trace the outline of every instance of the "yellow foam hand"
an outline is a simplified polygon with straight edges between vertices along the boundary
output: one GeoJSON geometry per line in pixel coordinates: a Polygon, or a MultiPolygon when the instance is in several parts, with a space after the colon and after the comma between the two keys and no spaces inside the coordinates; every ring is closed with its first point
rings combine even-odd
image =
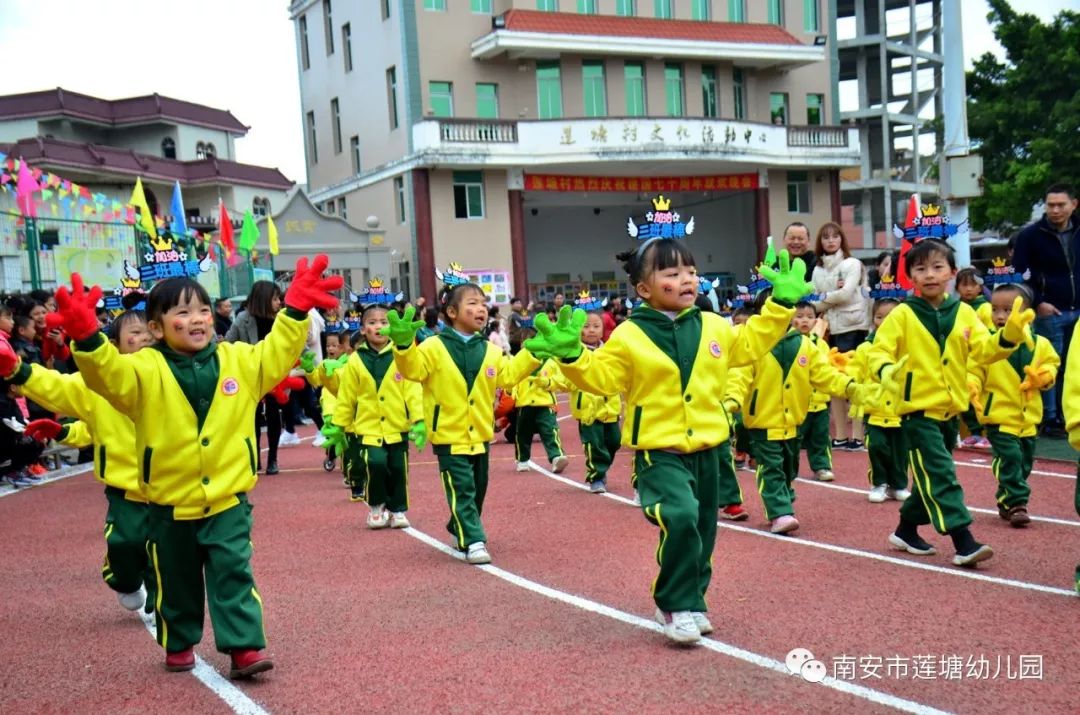
{"type": "Polygon", "coordinates": [[[1030,349],[1034,350],[1035,344],[1029,328],[1035,317],[1035,312],[1030,309],[1022,310],[1023,300],[1022,296],[1016,296],[1010,314],[1005,325],[1001,330],[1003,336],[1005,340],[1014,344],[1025,343],[1030,349]]]}
{"type": "Polygon", "coordinates": [[[880,372],[880,380],[881,386],[885,392],[890,393],[898,404],[901,401],[903,393],[903,383],[902,378],[909,356],[905,355],[896,362],[890,365],[886,365],[880,372]]]}
{"type": "Polygon", "coordinates": [[[832,347],[828,354],[829,363],[838,370],[845,371],[848,365],[855,355],[855,351],[850,351],[841,353],[836,347],[832,347]]]}
{"type": "Polygon", "coordinates": [[[1054,381],[1054,376],[1051,371],[1038,364],[1024,366],[1025,378],[1020,384],[1020,388],[1024,395],[1025,399],[1031,399],[1036,396],[1036,393],[1046,389],[1052,385],[1054,381]]]}
{"type": "Polygon", "coordinates": [[[968,381],[967,386],[970,405],[980,413],[984,411],[984,406],[981,400],[981,388],[976,382],[968,381]]]}
{"type": "Polygon", "coordinates": [[[872,384],[863,384],[851,382],[847,389],[847,399],[854,405],[864,409],[868,405],[879,404],[882,400],[884,389],[884,385],[872,384]]]}

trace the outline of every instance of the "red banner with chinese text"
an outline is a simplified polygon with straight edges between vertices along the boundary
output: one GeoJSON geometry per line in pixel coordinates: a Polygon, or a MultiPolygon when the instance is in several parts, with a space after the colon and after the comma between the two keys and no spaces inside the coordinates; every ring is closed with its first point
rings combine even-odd
{"type": "Polygon", "coordinates": [[[758,175],[753,173],[714,176],[674,177],[602,177],[538,174],[525,174],[525,190],[535,191],[630,192],[723,191],[740,191],[758,188],[758,175]]]}

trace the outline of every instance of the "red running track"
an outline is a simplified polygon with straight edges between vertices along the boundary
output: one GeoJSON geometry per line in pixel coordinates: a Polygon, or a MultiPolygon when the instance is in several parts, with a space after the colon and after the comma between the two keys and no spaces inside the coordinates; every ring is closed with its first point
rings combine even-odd
{"type": "MultiPolygon", "coordinates": [[[[613,469],[611,498],[593,496],[567,483],[581,481],[581,451],[573,421],[564,420],[562,441],[574,459],[563,481],[537,471],[514,473],[511,445],[493,445],[492,480],[485,518],[495,567],[469,567],[435,547],[447,543],[446,510],[430,449],[412,458],[410,532],[366,530],[366,506],[349,502],[339,477],[321,470],[322,452],[305,445],[281,451],[282,474],[263,478],[251,497],[255,506],[255,574],[266,603],[269,649],[278,667],[258,681],[231,685],[163,671],[163,656],[138,618],[122,610],[99,578],[104,501],[100,486],[85,474],[0,498],[0,531],[9,547],[0,576],[6,607],[0,616],[0,712],[313,712],[389,708],[422,712],[792,711],[813,712],[955,711],[960,712],[1075,712],[1080,599],[1070,593],[1072,570],[1080,556],[1080,519],[1071,511],[1073,481],[1068,465],[1042,463],[1036,467],[1062,476],[1032,475],[1032,514],[1058,520],[1014,531],[994,516],[976,513],[974,533],[998,552],[970,578],[948,563],[949,540],[927,533],[943,554],[923,559],[889,551],[884,539],[895,525],[897,503],[869,504],[864,492],[865,454],[836,454],[836,486],[799,483],[796,512],[804,525],[795,538],[768,536],[751,473],[739,474],[753,518],[719,530],[709,602],[716,631],[707,647],[675,648],[649,625],[656,531],[629,505],[626,453],[613,469]],[[812,684],[785,671],[783,657],[794,647],[807,648],[841,679],[812,684]],[[1020,655],[1041,656],[1041,677],[1017,678],[1020,655]],[[946,678],[941,657],[964,660],[958,677],[946,678]]],[[[959,471],[971,506],[993,509],[994,480],[988,468],[968,465],[959,471]]],[[[198,653],[218,673],[227,672],[227,657],[215,652],[208,626],[198,653]]],[[[985,457],[957,452],[963,462],[985,457]]]]}

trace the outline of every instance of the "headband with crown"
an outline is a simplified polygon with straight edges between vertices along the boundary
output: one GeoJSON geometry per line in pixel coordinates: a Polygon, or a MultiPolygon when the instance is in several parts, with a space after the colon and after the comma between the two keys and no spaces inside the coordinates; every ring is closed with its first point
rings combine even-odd
{"type": "Polygon", "coordinates": [[[651,200],[653,209],[645,213],[645,223],[635,224],[633,218],[628,218],[627,225],[627,231],[630,237],[643,241],[638,250],[642,251],[647,244],[653,240],[664,238],[685,238],[693,233],[695,226],[694,217],[684,223],[678,213],[671,210],[671,201],[662,195],[651,200]]]}
{"type": "Polygon", "coordinates": [[[591,297],[589,291],[583,290],[578,295],[575,301],[574,307],[587,311],[594,311],[599,310],[605,306],[608,302],[607,298],[601,299],[591,297]]]}
{"type": "Polygon", "coordinates": [[[990,287],[1007,284],[1016,284],[1023,283],[1030,274],[1028,273],[1021,274],[1016,272],[1015,267],[1007,263],[1006,259],[999,257],[995,257],[990,268],[987,272],[984,281],[985,284],[990,287]]]}
{"type": "Polygon", "coordinates": [[[470,282],[469,278],[463,271],[462,265],[456,262],[451,262],[446,272],[435,270],[436,276],[444,285],[447,288],[452,288],[460,285],[464,285],[470,282]]]}
{"type": "Polygon", "coordinates": [[[359,304],[364,306],[381,305],[390,305],[396,302],[400,302],[404,301],[405,296],[403,292],[399,292],[395,294],[386,290],[384,282],[381,278],[376,277],[369,280],[367,290],[360,293],[355,293],[349,290],[349,298],[355,304],[359,304]]]}
{"type": "Polygon", "coordinates": [[[879,281],[869,292],[869,297],[873,300],[889,300],[904,301],[908,296],[908,291],[898,284],[892,276],[888,275],[882,275],[879,281]]]}
{"type": "Polygon", "coordinates": [[[354,309],[349,311],[344,318],[344,327],[350,332],[354,332],[360,330],[362,327],[362,314],[358,311],[354,309]]]}
{"type": "Polygon", "coordinates": [[[344,332],[347,328],[336,312],[330,312],[325,315],[325,323],[324,332],[332,334],[344,332]]]}
{"type": "Polygon", "coordinates": [[[699,276],[699,292],[702,294],[708,294],[710,290],[718,288],[720,283],[719,278],[712,279],[711,281],[707,278],[699,276]]]}
{"type": "Polygon", "coordinates": [[[910,209],[904,229],[894,225],[894,235],[913,243],[929,238],[945,240],[955,235],[967,225],[966,219],[959,224],[952,224],[948,215],[944,214],[941,206],[934,204],[925,204],[920,207],[912,201],[916,209],[910,209]]]}

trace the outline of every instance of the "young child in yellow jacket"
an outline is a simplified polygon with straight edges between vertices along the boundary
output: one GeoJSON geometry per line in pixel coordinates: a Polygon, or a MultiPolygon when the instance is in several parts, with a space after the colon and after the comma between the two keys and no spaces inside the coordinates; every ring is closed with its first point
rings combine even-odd
{"type": "MultiPolygon", "coordinates": [[[[585,455],[586,473],[585,479],[592,493],[605,493],[607,474],[621,441],[619,422],[622,404],[620,395],[596,395],[570,385],[570,400],[571,414],[578,422],[579,434],[585,455]]],[[[602,347],[603,323],[600,311],[590,311],[582,328],[581,340],[586,349],[594,350],[602,347]]]]}
{"type": "MultiPolygon", "coordinates": [[[[816,388],[811,388],[808,411],[799,431],[800,448],[806,451],[810,469],[818,481],[828,482],[834,480],[831,450],[830,417],[830,394],[816,388]]],[[[811,302],[803,302],[796,306],[796,312],[792,322],[792,328],[808,338],[828,362],[829,347],[825,340],[813,331],[818,321],[816,310],[811,302]]]]}
{"type": "MultiPolygon", "coordinates": [[[[1062,396],[1063,415],[1070,445],[1080,453],[1080,330],[1075,330],[1069,345],[1062,396]]],[[[1074,507],[1080,517],[1080,463],[1078,463],[1078,478],[1075,483],[1074,494],[1074,507]]],[[[1074,571],[1074,588],[1080,596],[1080,562],[1074,571]]]]}
{"type": "Polygon", "coordinates": [[[870,371],[897,400],[913,476],[914,492],[900,507],[900,522],[888,541],[893,548],[917,555],[933,555],[937,550],[918,535],[918,525],[931,523],[939,533],[951,536],[956,553],[951,563],[958,566],[972,566],[993,556],[993,549],[976,541],[970,531],[971,516],[964,503],[963,491],[957,480],[951,453],[956,444],[958,432],[957,418],[968,406],[967,376],[969,360],[983,366],[1005,358],[1030,337],[1027,328],[1035,314],[1020,309],[1017,301],[1003,328],[994,335],[979,320],[974,310],[946,292],[956,273],[955,253],[946,242],[927,238],[913,246],[905,258],[907,271],[918,293],[892,311],[878,330],[868,359],[870,371]]]}
{"type": "Polygon", "coordinates": [[[570,462],[562,447],[556,413],[557,402],[555,393],[568,391],[569,387],[555,362],[549,360],[543,362],[533,373],[513,387],[512,394],[516,408],[515,445],[516,471],[521,472],[528,471],[534,433],[538,433],[552,469],[557,474],[565,470],[570,462]]]}
{"type": "MultiPolygon", "coordinates": [[[[312,387],[320,389],[319,403],[324,425],[332,421],[332,416],[337,400],[336,396],[340,374],[339,370],[352,352],[351,344],[348,333],[339,330],[334,331],[324,331],[324,339],[326,360],[315,366],[315,354],[307,351],[301,355],[300,363],[308,382],[312,387]]],[[[330,473],[334,470],[336,461],[334,448],[326,445],[326,457],[324,461],[324,469],[330,473]]],[[[317,447],[325,446],[325,436],[320,432],[313,444],[317,447]]]]}
{"type": "Polygon", "coordinates": [[[366,524],[370,529],[407,528],[410,524],[406,515],[408,508],[408,446],[410,439],[421,450],[426,440],[422,392],[419,383],[405,379],[395,364],[390,339],[379,331],[389,325],[387,318],[388,310],[384,305],[369,305],[362,310],[361,331],[364,341],[350,357],[340,373],[336,404],[329,423],[323,427],[323,434],[340,449],[345,446],[344,433],[355,436],[346,449],[354,497],[358,490],[367,498],[370,509],[366,524]]]}
{"type": "MultiPolygon", "coordinates": [[[[981,322],[989,329],[994,330],[991,304],[984,295],[984,279],[975,267],[967,267],[958,271],[955,281],[956,292],[960,300],[973,308],[981,322]]],[[[960,446],[965,448],[990,449],[991,445],[985,435],[985,431],[972,405],[962,415],[963,422],[969,434],[961,441],[960,446]]]]}
{"type": "Polygon", "coordinates": [[[56,298],[66,331],[75,341],[74,357],[86,384],[134,421],[141,490],[150,503],[148,551],[157,581],[155,608],[158,640],[166,652],[166,669],[176,671],[195,668],[193,646],[201,640],[205,605],[209,603],[217,650],[231,654],[230,677],[244,678],[274,666],[261,650],[265,647],[261,599],[251,574],[251,506],[246,495],[257,483],[254,420],[256,404],[285,377],[305,346],[309,311],[316,306],[332,309],[338,301],[326,292],[341,288],[341,277],[320,278],[328,260],[319,255],[309,269],[307,259],[299,259],[291,285],[269,335],[257,344],[215,342],[211,301],[203,286],[190,278],[170,278],[155,284],[147,299],[148,326],[157,341],[154,348],[123,356],[100,335],[94,308],[102,293],[98,287],[85,294],[80,276],[72,274],[73,289],[59,288],[56,298]]]}
{"type": "MultiPolygon", "coordinates": [[[[984,366],[969,360],[968,383],[971,400],[992,446],[993,472],[998,482],[996,498],[1000,517],[1019,529],[1031,523],[1027,508],[1030,495],[1028,480],[1033,464],[1038,428],[1043,416],[1042,392],[1054,387],[1061,360],[1048,340],[1036,335],[1034,351],[1022,343],[1007,359],[984,366]]],[[[1027,288],[1021,284],[1001,284],[992,292],[993,319],[996,329],[1004,328],[1014,302],[1020,296],[1026,309],[1030,307],[1031,297],[1027,288]]]]}
{"type": "MultiPolygon", "coordinates": [[[[50,420],[38,420],[30,425],[42,436],[74,447],[93,446],[95,476],[103,485],[108,505],[105,521],[106,552],[102,572],[103,580],[115,592],[121,605],[133,612],[145,605],[148,613],[153,611],[154,583],[146,552],[147,530],[147,501],[140,489],[140,466],[137,459],[135,426],[129,417],[115,408],[109,401],[88,388],[80,374],[63,374],[47,368],[15,360],[13,351],[5,359],[4,350],[6,343],[0,343],[0,374],[9,376],[7,381],[19,386],[23,394],[48,411],[74,418],[79,421],[65,426],[50,420]]],[[[138,311],[127,311],[116,318],[109,326],[109,338],[122,355],[133,354],[151,342],[144,315],[138,311]]]]}
{"type": "Polygon", "coordinates": [[[677,643],[692,644],[714,629],[708,620],[705,596],[711,578],[719,499],[720,460],[730,460],[729,419],[720,407],[730,366],[749,364],[762,358],[790,325],[793,304],[813,288],[805,282],[803,261],[797,259],[792,267],[786,251],[781,254],[779,274],[766,266],[761,269],[774,284],[780,302],[771,301],[743,327],[737,329],[719,315],[701,312],[695,304],[700,285],[693,257],[681,239],[649,238],[638,249],[618,256],[642,301],[599,350],[584,350],[579,339],[586,313],[564,308],[554,326],[544,315],[535,320],[539,335],[524,343],[535,354],[561,358],[563,374],[581,389],[604,395],[624,394],[627,412],[622,444],[635,451],[634,461],[639,495],[645,517],[659,528],[658,575],[652,586],[657,618],[666,636],[677,643]]]}
{"type": "Polygon", "coordinates": [[[424,416],[429,438],[438,460],[440,476],[451,514],[446,529],[453,535],[456,548],[464,553],[467,563],[482,564],[491,562],[481,518],[488,483],[489,444],[494,434],[494,397],[496,387],[510,388],[532,373],[541,363],[525,349],[511,359],[482,335],[488,315],[486,295],[476,284],[464,282],[443,289],[440,297],[447,328],[415,345],[415,334],[425,322],[413,320],[415,309],[409,305],[401,318],[394,311],[388,314],[389,326],[383,330],[393,344],[395,363],[404,378],[421,383],[423,387],[424,416]]]}

